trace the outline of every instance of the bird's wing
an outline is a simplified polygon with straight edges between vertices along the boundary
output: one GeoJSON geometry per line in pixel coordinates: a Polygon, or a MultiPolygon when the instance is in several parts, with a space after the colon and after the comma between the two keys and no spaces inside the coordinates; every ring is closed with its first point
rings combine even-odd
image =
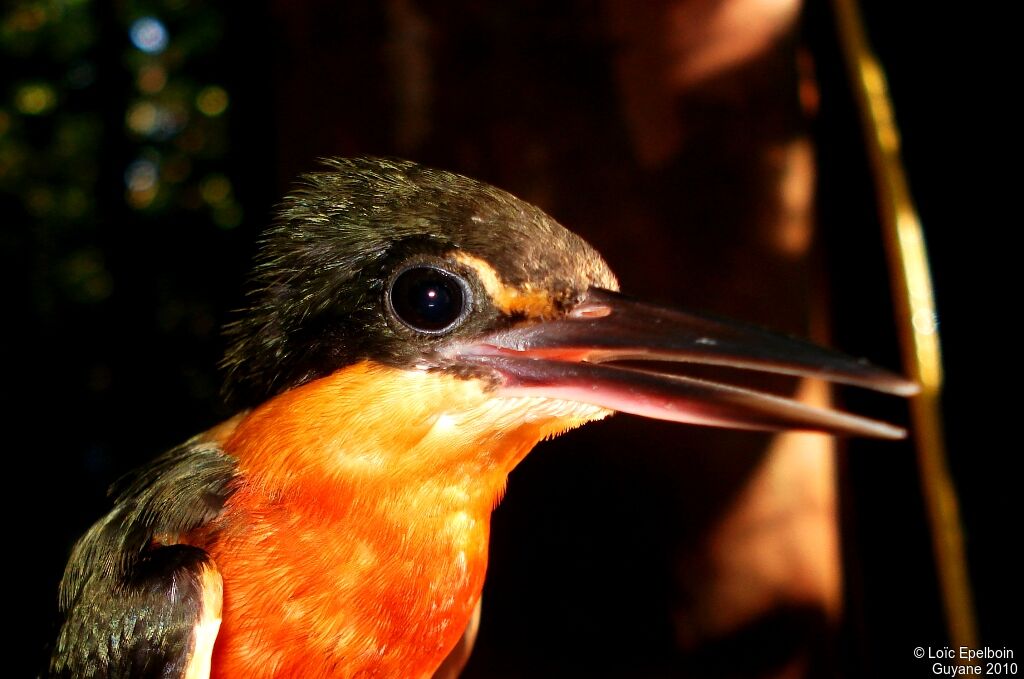
{"type": "Polygon", "coordinates": [[[151,677],[190,679],[209,678],[210,658],[220,623],[221,581],[219,572],[203,550],[183,545],[154,548],[145,558],[145,564],[124,584],[103,578],[90,578],[68,613],[51,664],[51,674],[56,677],[151,677]]]}
{"type": "Polygon", "coordinates": [[[176,542],[178,537],[216,518],[233,489],[236,462],[212,443],[196,439],[167,453],[123,481],[113,510],[88,531],[74,548],[61,585],[61,607],[66,616],[51,661],[50,672],[53,677],[150,677],[190,679],[209,676],[211,651],[220,625],[221,577],[214,562],[204,550],[176,542]]]}

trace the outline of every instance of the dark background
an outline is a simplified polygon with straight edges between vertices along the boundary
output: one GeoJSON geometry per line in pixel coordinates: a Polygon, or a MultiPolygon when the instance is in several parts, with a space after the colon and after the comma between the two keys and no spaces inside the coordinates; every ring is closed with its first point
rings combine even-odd
{"type": "MultiPolygon", "coordinates": [[[[106,508],[105,487],[125,470],[230,415],[218,396],[219,325],[238,304],[255,240],[291,179],[326,155],[395,154],[470,174],[535,201],[604,252],[628,291],[719,311],[743,284],[690,265],[716,242],[715,215],[736,218],[739,200],[706,178],[736,170],[679,163],[653,170],[637,164],[618,108],[601,3],[428,3],[433,89],[425,95],[401,78],[417,73],[407,45],[424,40],[415,20],[395,16],[407,3],[246,3],[244,10],[180,1],[69,5],[17,3],[4,10],[0,140],[0,233],[8,311],[3,337],[9,498],[9,610],[19,629],[13,675],[36,671],[56,631],[56,587],[71,544],[106,508]],[[128,40],[134,19],[158,15],[171,35],[164,101],[172,112],[215,83],[231,97],[223,114],[193,114],[155,134],[134,134],[126,124],[146,61],[128,40]],[[178,172],[151,200],[126,194],[126,168],[152,157],[178,172]],[[677,240],[627,220],[639,211],[673,212],[679,201],[710,192],[709,200],[677,211],[691,228],[677,240]],[[431,128],[417,128],[420,106],[430,106],[431,128]]],[[[943,15],[929,3],[864,4],[872,41],[888,70],[910,181],[926,230],[935,279],[946,370],[945,422],[954,477],[960,493],[983,644],[1019,649],[1020,563],[1006,552],[1020,540],[1015,416],[1016,340],[1007,325],[1016,315],[1018,286],[1011,282],[1007,235],[1019,222],[1004,162],[1016,161],[1015,129],[1007,125],[1010,44],[999,37],[998,20],[967,10],[943,15]]],[[[716,507],[694,503],[687,516],[670,513],[666,498],[687,492],[655,450],[682,435],[677,427],[619,417],[546,444],[512,475],[507,499],[496,513],[482,634],[467,676],[743,676],[771,671],[812,623],[784,614],[713,647],[683,652],[675,645],[669,611],[675,543],[695,538],[716,507]]],[[[926,671],[910,659],[912,648],[945,642],[916,470],[909,448],[855,442],[844,456],[842,485],[848,618],[817,673],[865,676],[926,671]]],[[[886,365],[898,365],[871,185],[826,3],[808,8],[796,39],[812,55],[823,101],[808,125],[818,145],[820,241],[829,273],[833,344],[886,365]]],[[[846,406],[905,422],[902,404],[850,393],[846,406]]],[[[690,149],[719,140],[711,128],[690,149]]],[[[719,434],[722,447],[750,435],[719,434]]]]}

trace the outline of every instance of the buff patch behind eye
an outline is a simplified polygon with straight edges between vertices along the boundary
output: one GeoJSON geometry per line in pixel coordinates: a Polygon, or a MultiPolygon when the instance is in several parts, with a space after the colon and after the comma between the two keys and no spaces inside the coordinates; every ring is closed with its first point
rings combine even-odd
{"type": "Polygon", "coordinates": [[[521,315],[531,318],[544,320],[553,319],[559,315],[557,306],[549,291],[536,289],[529,285],[519,288],[506,284],[491,264],[484,260],[464,252],[458,252],[453,255],[455,260],[473,269],[493,302],[498,309],[508,315],[521,315]]]}

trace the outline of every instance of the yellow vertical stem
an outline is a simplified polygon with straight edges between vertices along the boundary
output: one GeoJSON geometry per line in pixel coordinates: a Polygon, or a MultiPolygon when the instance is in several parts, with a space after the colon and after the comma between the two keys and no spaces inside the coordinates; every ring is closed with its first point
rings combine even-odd
{"type": "Polygon", "coordinates": [[[900,140],[890,101],[884,72],[869,45],[856,0],[834,0],[840,43],[857,101],[873,172],[898,319],[900,344],[905,368],[923,389],[911,403],[911,417],[926,508],[930,523],[938,579],[951,643],[976,649],[977,631],[957,499],[947,463],[940,407],[942,368],[931,280],[921,224],[907,184],[899,150],[900,140]]]}

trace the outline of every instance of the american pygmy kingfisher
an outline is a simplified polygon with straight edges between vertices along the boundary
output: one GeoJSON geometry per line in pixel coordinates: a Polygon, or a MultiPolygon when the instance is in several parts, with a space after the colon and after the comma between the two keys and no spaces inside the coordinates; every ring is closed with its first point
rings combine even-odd
{"type": "Polygon", "coordinates": [[[754,328],[648,304],[619,293],[617,279],[596,251],[539,209],[480,181],[404,161],[365,158],[327,161],[326,170],[305,176],[262,241],[247,307],[227,328],[226,391],[244,410],[152,461],[116,484],[114,508],[75,545],[59,593],[65,620],[50,665],[52,675],[74,677],[431,677],[451,653],[463,655],[471,640],[486,567],[490,516],[511,471],[539,441],[617,411],[674,421],[756,429],[799,429],[898,438],[903,430],[850,414],[809,407],[794,400],[664,371],[665,362],[701,363],[814,377],[908,396],[915,388],[906,380],[846,356],[754,328]]]}

